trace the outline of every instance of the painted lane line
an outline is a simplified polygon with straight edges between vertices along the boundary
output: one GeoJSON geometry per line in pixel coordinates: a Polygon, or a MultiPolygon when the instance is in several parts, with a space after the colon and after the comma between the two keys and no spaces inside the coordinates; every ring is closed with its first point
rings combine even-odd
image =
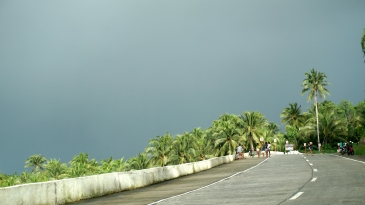
{"type": "Polygon", "coordinates": [[[313,166],[312,162],[311,164],[310,162],[309,165],[313,166]]]}
{"type": "Polygon", "coordinates": [[[312,182],[316,181],[317,178],[314,178],[310,181],[312,182]]]}
{"type": "Polygon", "coordinates": [[[332,154],[330,155],[334,156],[345,159],[351,160],[357,162],[364,163],[365,165],[365,162],[361,161],[348,158],[345,157],[332,154]]]}
{"type": "Polygon", "coordinates": [[[291,198],[288,200],[294,200],[300,196],[302,193],[303,195],[303,192],[299,192],[296,194],[291,198]]]}
{"type": "Polygon", "coordinates": [[[180,194],[166,198],[153,202],[146,205],[153,205],[161,202],[167,200],[175,198],[189,194],[193,192],[201,190],[211,186],[217,184],[226,180],[232,178],[237,175],[243,173],[244,173],[253,169],[257,167],[268,160],[270,158],[268,158],[266,159],[254,166],[243,171],[238,172],[232,175],[227,177],[220,180],[207,185],[190,191],[180,194]]]}
{"type": "Polygon", "coordinates": [[[308,161],[310,160],[305,160],[308,161]]]}
{"type": "Polygon", "coordinates": [[[315,172],[319,171],[317,169],[313,169],[314,173],[315,172]]]}

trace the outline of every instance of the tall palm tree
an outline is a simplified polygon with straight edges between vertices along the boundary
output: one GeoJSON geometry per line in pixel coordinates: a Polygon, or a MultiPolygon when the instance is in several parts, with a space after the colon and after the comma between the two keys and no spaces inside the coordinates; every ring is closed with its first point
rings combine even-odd
{"type": "Polygon", "coordinates": [[[314,103],[316,108],[316,116],[317,130],[318,150],[319,148],[320,140],[319,135],[319,131],[318,112],[317,97],[319,97],[325,99],[325,94],[330,95],[330,93],[327,89],[326,86],[330,85],[327,81],[327,77],[325,74],[314,69],[311,69],[310,73],[304,73],[307,78],[303,80],[302,85],[304,88],[301,93],[302,95],[306,92],[309,91],[309,93],[307,99],[308,103],[314,99],[314,103]]]}
{"type": "Polygon", "coordinates": [[[300,104],[299,107],[297,103],[292,103],[294,104],[289,103],[289,107],[285,108],[284,109],[280,115],[281,119],[282,118],[281,122],[288,125],[296,127],[297,129],[301,126],[305,119],[302,113],[301,106],[300,104]]]}
{"type": "Polygon", "coordinates": [[[267,120],[262,113],[256,111],[252,112],[245,111],[242,116],[241,114],[239,117],[240,121],[242,125],[241,127],[242,131],[241,134],[247,136],[248,139],[250,143],[251,150],[254,150],[253,143],[253,141],[258,142],[259,142],[259,137],[263,135],[261,130],[263,127],[268,125],[268,121],[267,120]]]}
{"type": "Polygon", "coordinates": [[[45,157],[40,154],[35,154],[31,156],[26,160],[25,164],[26,162],[25,168],[32,167],[34,167],[32,171],[34,171],[34,169],[37,173],[39,170],[39,169],[43,170],[44,168],[44,163],[47,161],[45,157]]]}

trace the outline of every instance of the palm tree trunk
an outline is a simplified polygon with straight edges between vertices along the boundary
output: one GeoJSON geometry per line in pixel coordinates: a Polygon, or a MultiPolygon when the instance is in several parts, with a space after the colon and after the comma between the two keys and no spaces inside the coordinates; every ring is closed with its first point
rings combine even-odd
{"type": "Polygon", "coordinates": [[[250,135],[250,145],[252,152],[254,150],[253,147],[253,142],[252,135],[250,135]]]}
{"type": "Polygon", "coordinates": [[[319,144],[320,144],[319,133],[319,126],[318,117],[318,113],[317,98],[317,92],[314,97],[315,104],[316,110],[316,116],[317,130],[317,134],[318,146],[318,150],[320,149],[319,144]]]}

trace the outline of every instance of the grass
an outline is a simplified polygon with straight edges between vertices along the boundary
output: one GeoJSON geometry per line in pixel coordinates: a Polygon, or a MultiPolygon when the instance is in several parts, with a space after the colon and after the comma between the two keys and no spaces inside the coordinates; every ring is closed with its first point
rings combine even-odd
{"type": "Polygon", "coordinates": [[[357,145],[353,147],[355,148],[354,149],[355,155],[364,155],[365,157],[365,145],[357,145]]]}

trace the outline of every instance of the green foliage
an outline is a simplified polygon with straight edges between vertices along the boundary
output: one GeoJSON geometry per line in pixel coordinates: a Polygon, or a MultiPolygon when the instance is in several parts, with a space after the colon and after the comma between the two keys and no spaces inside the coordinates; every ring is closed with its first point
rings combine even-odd
{"type": "Polygon", "coordinates": [[[354,151],[356,155],[364,155],[365,157],[365,145],[357,145],[355,146],[354,147],[354,151]]]}
{"type": "Polygon", "coordinates": [[[149,141],[149,145],[146,149],[146,152],[150,158],[152,163],[156,166],[165,166],[169,164],[170,162],[171,156],[170,154],[172,150],[172,146],[173,138],[168,132],[163,136],[157,136],[153,139],[149,141]]]}
{"type": "Polygon", "coordinates": [[[294,126],[297,128],[299,128],[303,124],[305,120],[305,116],[302,114],[301,105],[297,106],[299,105],[296,103],[291,104],[290,102],[289,107],[285,108],[284,109],[280,115],[281,119],[282,118],[281,122],[288,125],[293,126],[294,126]]]}
{"type": "MultiPolygon", "coordinates": [[[[285,108],[280,116],[286,127],[285,133],[279,131],[279,127],[274,123],[269,123],[263,114],[259,112],[245,112],[241,115],[227,114],[221,115],[208,129],[195,128],[190,132],[185,132],[180,135],[173,136],[167,132],[162,136],[158,136],[150,141],[145,151],[125,161],[124,158],[114,160],[113,158],[103,159],[99,162],[94,159],[89,160],[89,154],[80,152],[67,164],[55,159],[47,159],[39,154],[30,156],[26,161],[26,167],[33,167],[31,172],[25,171],[20,174],[7,175],[0,173],[0,187],[31,183],[75,177],[114,172],[145,169],[155,167],[179,164],[204,160],[217,156],[233,154],[238,144],[245,145],[247,150],[259,147],[260,138],[272,144],[272,150],[284,151],[286,140],[294,144],[296,149],[302,149],[304,142],[316,141],[316,131],[317,127],[323,143],[322,153],[332,153],[336,152],[338,141],[348,141],[352,139],[359,139],[365,136],[365,101],[354,106],[348,101],[342,101],[337,105],[330,101],[326,101],[316,104],[319,111],[318,120],[319,126],[316,125],[316,106],[311,106],[307,112],[302,113],[301,107],[294,103],[285,108]],[[278,143],[273,143],[275,138],[278,143]]],[[[355,154],[365,154],[365,146],[356,146],[355,154]]]]}
{"type": "Polygon", "coordinates": [[[244,136],[249,140],[250,144],[250,149],[254,150],[253,142],[258,143],[260,142],[260,137],[262,137],[263,136],[262,129],[267,126],[268,126],[268,122],[264,115],[262,113],[258,112],[250,112],[246,111],[246,112],[239,116],[240,121],[240,126],[242,130],[242,136],[244,136]]]}
{"type": "Polygon", "coordinates": [[[31,156],[26,160],[25,164],[26,162],[25,168],[32,167],[33,167],[33,170],[31,171],[35,171],[38,172],[40,168],[42,171],[44,168],[44,163],[46,162],[46,158],[40,154],[35,154],[31,156]]]}

